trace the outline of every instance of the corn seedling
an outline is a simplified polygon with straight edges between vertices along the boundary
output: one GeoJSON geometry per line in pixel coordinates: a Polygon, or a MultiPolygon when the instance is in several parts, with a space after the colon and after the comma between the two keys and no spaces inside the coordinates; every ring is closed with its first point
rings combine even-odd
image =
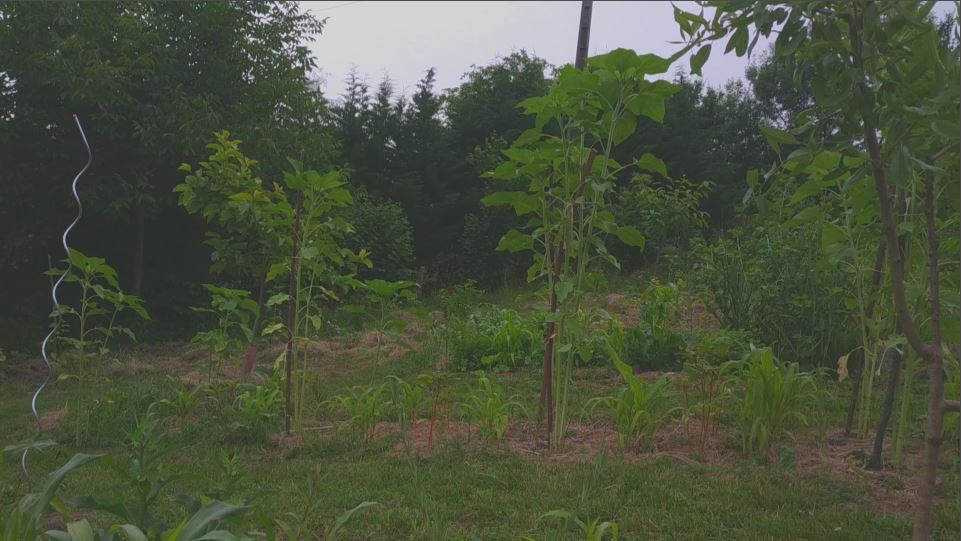
{"type": "Polygon", "coordinates": [[[409,383],[391,374],[386,382],[391,409],[396,416],[403,436],[406,442],[412,424],[416,419],[425,401],[426,396],[425,389],[419,382],[409,383]]]}
{"type": "Polygon", "coordinates": [[[597,407],[602,407],[608,410],[613,418],[619,442],[625,448],[644,446],[651,442],[658,429],[677,409],[671,406],[667,392],[670,381],[665,376],[651,383],[633,373],[633,369],[621,360],[618,354],[610,348],[609,353],[615,366],[627,385],[618,395],[592,398],[586,405],[587,411],[592,411],[597,407]]]}
{"type": "Polygon", "coordinates": [[[475,387],[460,405],[469,422],[478,427],[482,436],[490,441],[501,440],[507,432],[511,412],[516,410],[526,415],[526,411],[522,404],[513,398],[505,398],[502,392],[491,379],[482,373],[478,373],[475,387]]]}
{"type": "Polygon", "coordinates": [[[370,387],[354,387],[348,393],[331,398],[322,404],[329,409],[345,413],[348,417],[345,421],[341,422],[336,430],[340,433],[347,433],[353,437],[362,436],[365,441],[369,441],[374,437],[377,425],[384,417],[390,404],[384,398],[386,390],[384,385],[370,387]]]}
{"type": "MultiPolygon", "coordinates": [[[[568,524],[572,522],[577,526],[583,536],[583,541],[618,541],[619,529],[617,523],[612,521],[602,521],[599,519],[591,519],[583,520],[573,513],[566,510],[552,510],[540,517],[539,520],[551,518],[563,519],[568,524]]],[[[525,537],[524,541],[535,541],[532,537],[525,537]]]]}

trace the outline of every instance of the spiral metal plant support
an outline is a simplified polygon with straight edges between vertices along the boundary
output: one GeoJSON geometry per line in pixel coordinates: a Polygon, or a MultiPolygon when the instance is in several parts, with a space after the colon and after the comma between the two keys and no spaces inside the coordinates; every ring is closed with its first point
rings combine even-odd
{"type": "MultiPolygon", "coordinates": [[[[77,215],[64,231],[61,239],[63,247],[67,256],[68,266],[52,286],[51,295],[56,316],[52,328],[42,341],[41,348],[41,354],[47,370],[46,377],[33,394],[31,402],[31,407],[39,435],[43,431],[37,407],[39,397],[49,383],[52,366],[52,362],[48,354],[48,345],[60,328],[62,315],[61,308],[58,298],[58,289],[72,269],[72,264],[68,242],[68,235],[80,220],[83,214],[83,206],[77,190],[78,180],[88,170],[92,163],[92,152],[77,114],[73,114],[72,117],[85,147],[88,160],[72,181],[71,188],[72,194],[77,204],[77,215]]],[[[30,447],[23,449],[21,460],[21,467],[28,486],[28,491],[32,491],[32,483],[27,464],[30,447]]]]}

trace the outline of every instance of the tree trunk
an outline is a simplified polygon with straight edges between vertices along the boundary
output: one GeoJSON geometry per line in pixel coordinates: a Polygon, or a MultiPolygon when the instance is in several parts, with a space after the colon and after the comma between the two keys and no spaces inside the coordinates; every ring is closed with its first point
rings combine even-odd
{"type": "MultiPolygon", "coordinates": [[[[883,405],[882,413],[876,433],[873,448],[872,454],[867,464],[867,469],[878,470],[883,468],[883,447],[888,425],[892,416],[901,369],[903,354],[897,349],[893,349],[890,354],[890,375],[883,405]]],[[[896,322],[895,334],[901,333],[900,324],[896,322]]]]}
{"type": "MultiPolygon", "coordinates": [[[[876,470],[883,468],[883,451],[884,441],[893,411],[901,369],[902,362],[904,355],[899,349],[895,349],[890,356],[891,360],[890,375],[883,405],[882,413],[876,433],[872,454],[866,468],[876,470]]],[[[904,189],[898,189],[897,193],[899,209],[899,223],[905,223],[907,219],[907,201],[904,189]]],[[[903,262],[907,256],[907,240],[905,235],[901,235],[899,239],[899,248],[903,262]]],[[[902,331],[902,325],[900,319],[895,320],[894,335],[900,335],[902,331]]],[[[882,362],[886,355],[882,356],[882,362]]]]}
{"type": "Polygon", "coordinates": [[[930,539],[933,519],[933,503],[942,437],[944,412],[948,406],[944,400],[944,386],[945,374],[943,365],[940,294],[939,242],[936,219],[935,190],[934,173],[930,170],[925,172],[924,211],[927,225],[928,243],[928,265],[930,273],[931,331],[933,344],[925,358],[928,364],[929,386],[928,408],[925,432],[924,460],[920,478],[913,536],[914,541],[922,541],[930,539]]]}

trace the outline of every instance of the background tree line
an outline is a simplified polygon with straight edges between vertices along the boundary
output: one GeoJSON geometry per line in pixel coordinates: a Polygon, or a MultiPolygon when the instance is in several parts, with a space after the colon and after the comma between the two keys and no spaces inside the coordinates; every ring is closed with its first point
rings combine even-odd
{"type": "MultiPolygon", "coordinates": [[[[520,50],[484,66],[472,66],[456,89],[436,89],[433,69],[428,69],[411,97],[397,93],[388,79],[374,86],[352,73],[339,96],[325,96],[319,91],[307,42],[320,34],[324,23],[291,4],[257,2],[250,4],[4,4],[0,9],[0,50],[9,51],[0,62],[0,276],[4,302],[0,308],[0,348],[31,351],[46,326],[48,278],[41,273],[62,257],[59,236],[73,212],[67,186],[84,158],[69,114],[79,113],[94,149],[94,165],[79,186],[86,213],[71,243],[87,253],[101,255],[117,267],[126,290],[143,296],[155,319],[147,337],[180,337],[196,316],[186,308],[203,295],[210,259],[200,218],[185,215],[171,189],[184,179],[177,165],[205,158],[214,132],[225,129],[244,141],[245,152],[259,161],[259,172],[268,182],[288,158],[303,154],[306,167],[346,167],[353,189],[363,193],[348,214],[358,230],[351,243],[371,249],[375,275],[413,278],[428,288],[474,279],[488,288],[521,278],[525,265],[493,248],[514,219],[510,211],[480,206],[480,198],[498,189],[480,175],[498,164],[501,151],[532,122],[515,107],[522,99],[547,92],[555,67],[520,50]]],[[[736,80],[717,90],[678,71],[673,80],[682,88],[667,102],[664,123],[639,122],[635,133],[620,147],[626,158],[649,152],[664,159],[670,178],[622,179],[621,212],[669,232],[683,226],[665,221],[691,215],[690,232],[714,234],[736,223],[747,171],[769,164],[771,156],[758,126],[782,121],[804,107],[806,96],[784,72],[762,59],[746,72],[748,84],[736,80]]],[[[646,255],[625,262],[635,268],[687,239],[650,235],[646,255]]]]}

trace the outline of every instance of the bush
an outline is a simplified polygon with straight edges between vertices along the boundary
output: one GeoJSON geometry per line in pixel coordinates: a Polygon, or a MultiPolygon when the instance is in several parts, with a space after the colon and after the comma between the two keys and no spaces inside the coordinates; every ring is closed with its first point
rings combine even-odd
{"type": "Polygon", "coordinates": [[[632,365],[648,370],[679,369],[686,351],[686,342],[683,337],[668,327],[669,320],[676,314],[680,300],[680,288],[674,283],[662,285],[654,279],[644,293],[643,317],[637,326],[626,331],[623,340],[623,354],[632,365]]]}
{"type": "Polygon", "coordinates": [[[390,200],[376,200],[362,192],[357,192],[353,205],[342,210],[343,217],[353,226],[355,233],[347,237],[345,245],[354,252],[365,248],[371,253],[370,258],[373,265],[371,269],[361,269],[359,275],[363,278],[380,278],[388,280],[395,280],[408,277],[414,261],[413,250],[413,229],[406,215],[400,205],[390,200]]]}
{"type": "Polygon", "coordinates": [[[757,227],[750,238],[734,231],[730,238],[720,239],[711,245],[700,244],[695,247],[697,262],[690,278],[695,290],[720,322],[728,328],[746,330],[763,343],[770,344],[777,357],[795,359],[805,366],[816,366],[831,362],[852,349],[856,339],[852,332],[851,312],[843,306],[843,296],[834,293],[840,289],[849,289],[846,275],[835,266],[823,264],[820,249],[820,235],[816,224],[794,227],[790,229],[757,227]]]}
{"type": "Polygon", "coordinates": [[[712,187],[711,183],[695,184],[683,178],[658,182],[647,175],[640,175],[619,193],[614,208],[615,219],[618,224],[636,227],[645,234],[645,246],[643,252],[623,244],[615,238],[611,242],[610,250],[619,260],[623,269],[634,270],[646,263],[656,263],[666,255],[675,255],[684,251],[691,239],[699,237],[707,227],[708,214],[700,208],[712,187]]]}
{"type": "Polygon", "coordinates": [[[542,336],[543,322],[539,317],[532,315],[522,315],[515,310],[486,306],[460,320],[452,321],[445,333],[448,347],[448,362],[452,369],[469,371],[484,369],[505,370],[537,364],[543,356],[543,343],[542,336]]]}

